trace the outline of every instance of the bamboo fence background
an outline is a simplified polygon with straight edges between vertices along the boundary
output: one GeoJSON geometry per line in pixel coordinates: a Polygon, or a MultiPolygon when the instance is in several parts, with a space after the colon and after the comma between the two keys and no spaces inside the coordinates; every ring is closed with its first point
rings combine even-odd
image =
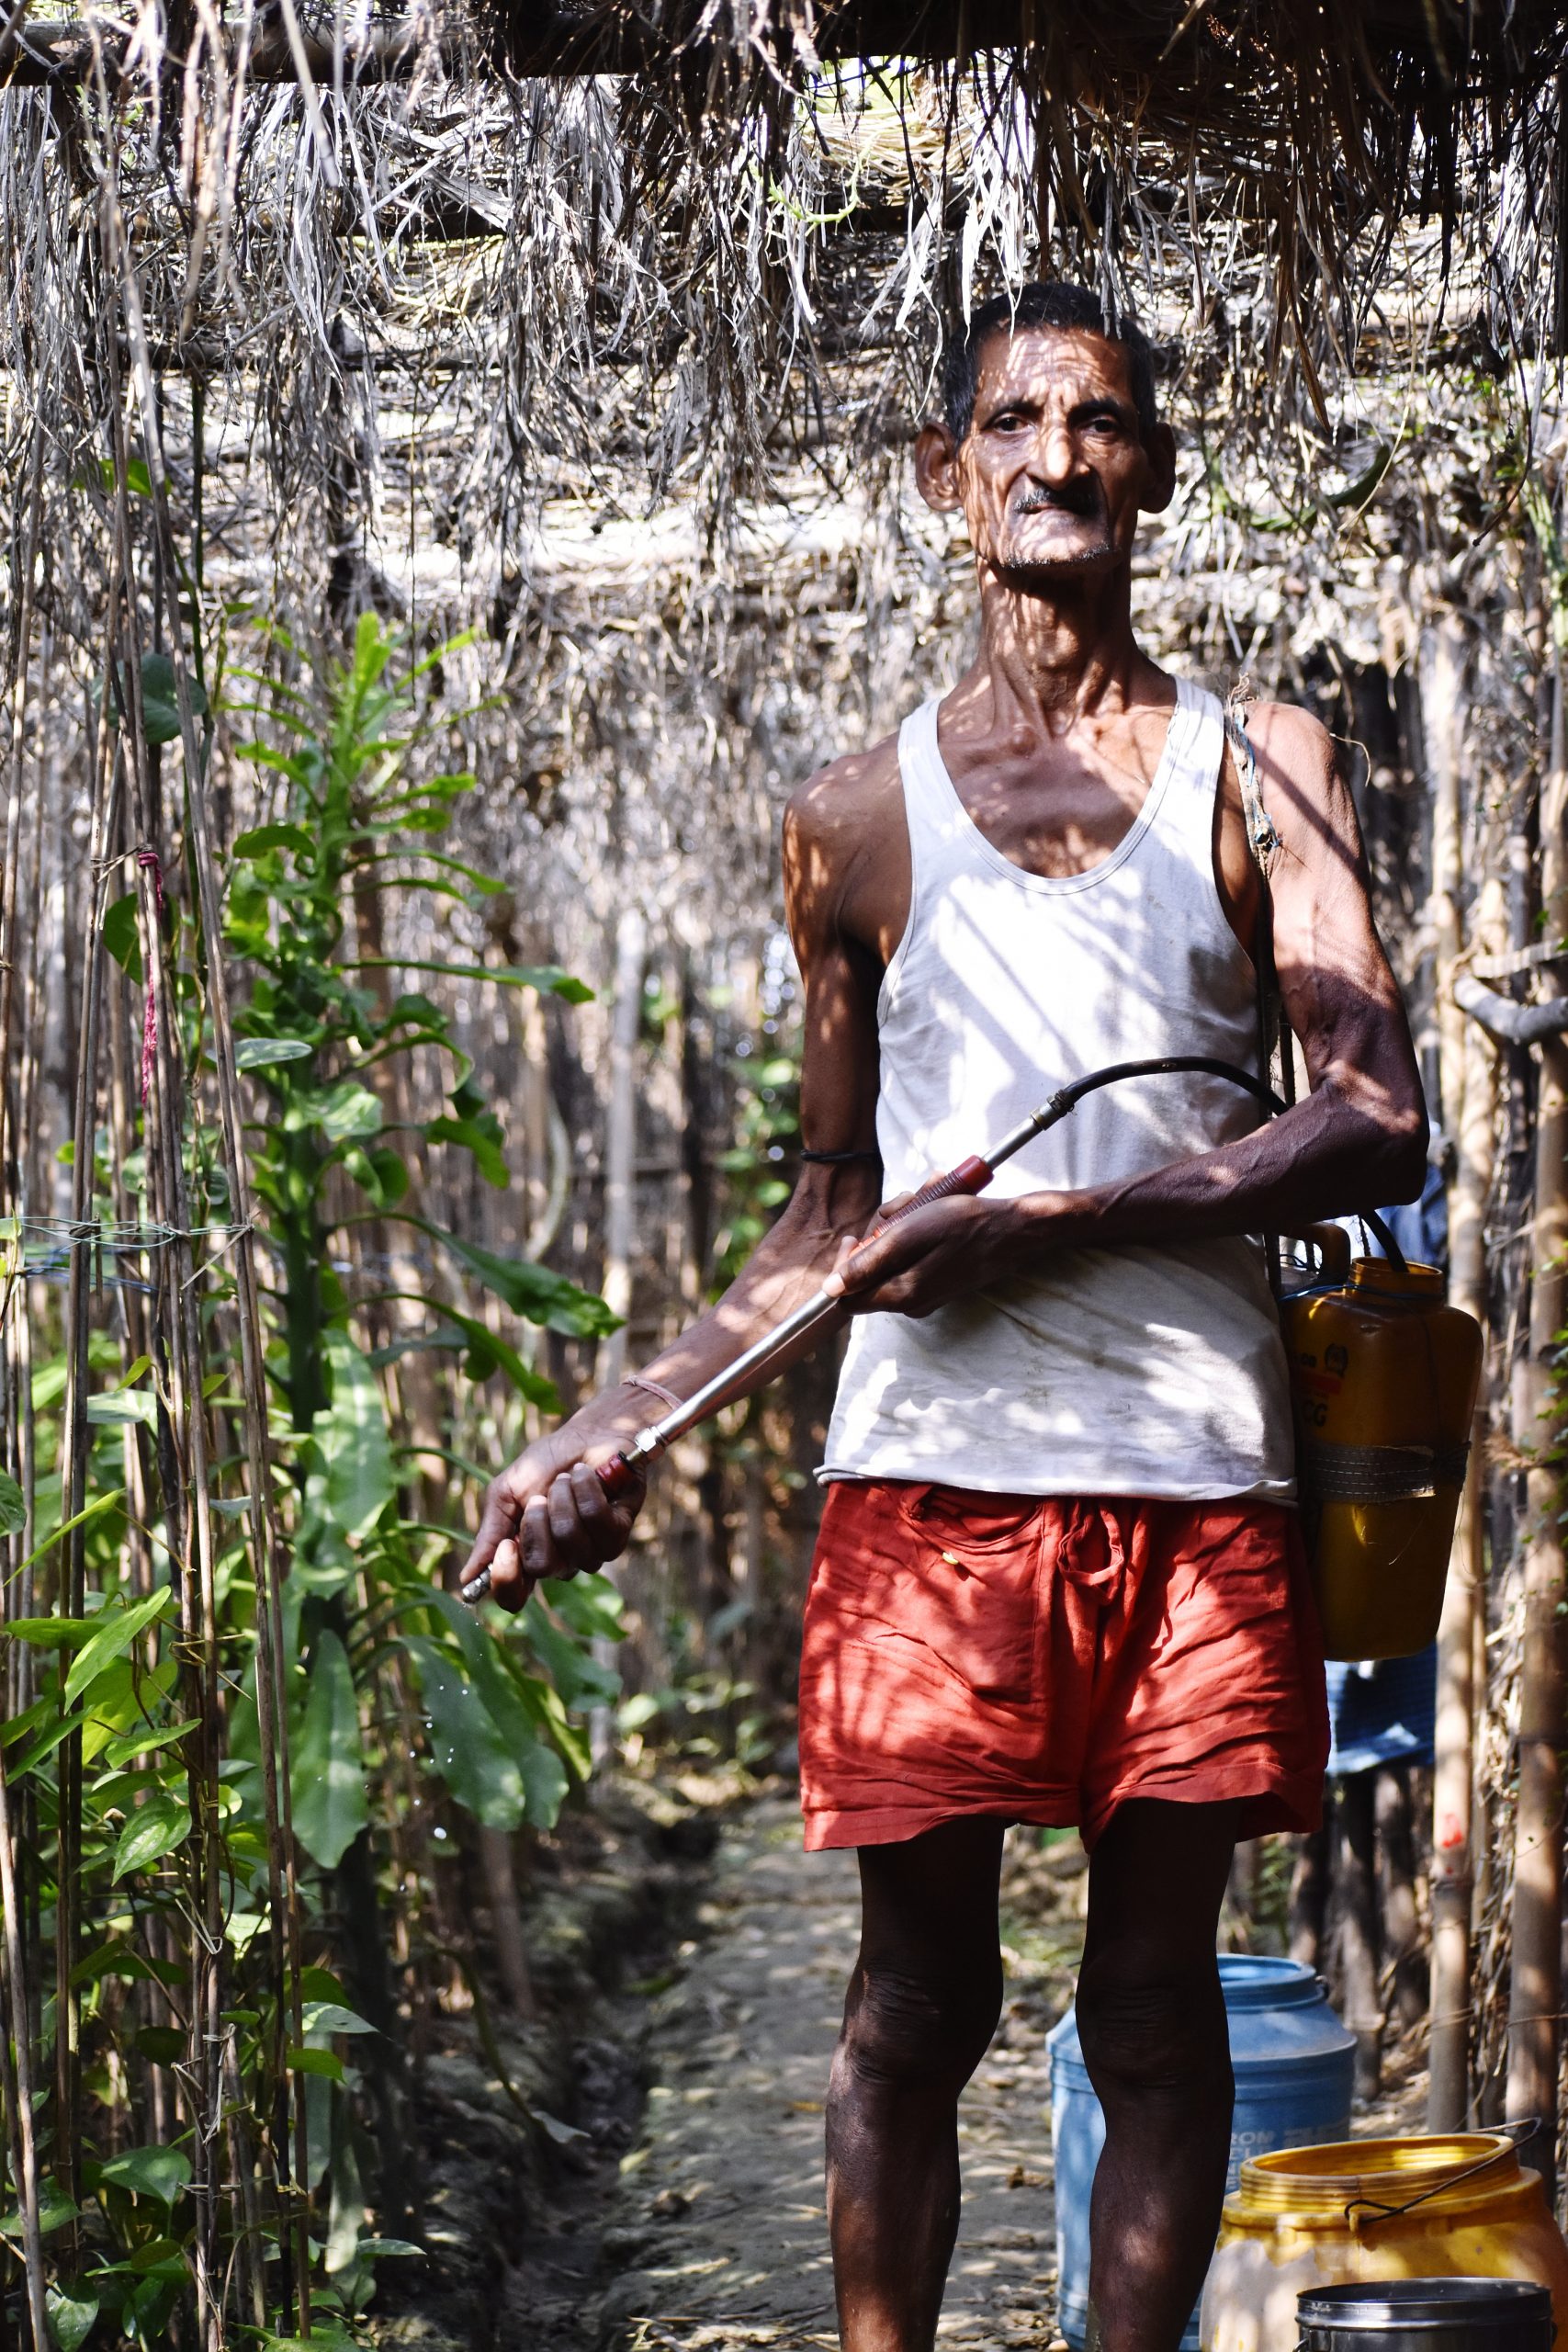
{"type": "Polygon", "coordinates": [[[636,75],[496,77],[475,26],[198,6],[10,30],[0,173],[6,813],[0,920],[0,1402],[6,1692],[0,1784],[8,2207],[1,2325],[20,2342],[344,2340],[386,2248],[417,2229],[417,2187],[397,2161],[424,2009],[484,1995],[460,1889],[479,1883],[504,1922],[515,1854],[584,1770],[619,1611],[626,1744],[652,1744],[671,1687],[693,1698],[698,1736],[768,1744],[813,1529],[807,1471],[827,1396],[821,1366],[680,1453],[615,1595],[560,1596],[504,1644],[428,1598],[481,1467],[692,1312],[793,1174],[793,990],[776,917],[779,804],[823,756],[872,737],[961,666],[971,621],[963,545],[912,502],[906,461],[945,311],[1048,259],[1134,301],[1165,347],[1182,481],[1139,562],[1138,620],[1152,650],[1210,683],[1306,699],[1342,736],[1439,1134],[1456,1290],[1488,1320],[1487,1397],[1446,1635],[1437,1814],[1434,2120],[1538,2113],[1551,2161],[1561,2036],[1557,1459],[1562,1046],[1496,1043],[1459,1001],[1468,975],[1527,1011],[1554,997],[1562,922],[1563,540],[1557,53],[1551,17],[1520,10],[1517,52],[1434,73],[1417,29],[1398,70],[1338,84],[1308,41],[1246,42],[1224,16],[1169,67],[1019,42],[964,62],[818,65],[741,39],[636,75]]]}

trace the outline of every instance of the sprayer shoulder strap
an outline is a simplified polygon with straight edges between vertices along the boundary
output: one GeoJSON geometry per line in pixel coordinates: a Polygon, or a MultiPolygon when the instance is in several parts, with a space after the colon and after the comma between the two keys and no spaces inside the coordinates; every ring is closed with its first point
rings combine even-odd
{"type": "Polygon", "coordinates": [[[1260,879],[1254,953],[1257,978],[1259,1075],[1268,1079],[1276,1046],[1280,1058],[1281,1092],[1288,1104],[1295,1100],[1293,1056],[1289,1024],[1283,1017],[1273,947],[1273,910],[1270,875],[1272,865],[1282,845],[1281,838],[1262,800],[1254,750],[1240,720],[1227,712],[1224,728],[1235,759],[1249,845],[1260,879]]]}

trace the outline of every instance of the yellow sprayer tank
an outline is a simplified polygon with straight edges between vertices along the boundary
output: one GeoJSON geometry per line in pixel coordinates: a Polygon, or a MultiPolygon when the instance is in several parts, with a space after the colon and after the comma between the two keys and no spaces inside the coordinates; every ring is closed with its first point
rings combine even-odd
{"type": "Polygon", "coordinates": [[[1281,1311],[1297,1415],[1298,1461],[1306,1537],[1327,1656],[1342,1659],[1372,1659],[1415,1653],[1436,1637],[1479,1383],[1483,1340],[1475,1318],[1444,1302],[1442,1275],[1433,1267],[1367,1258],[1355,1261],[1343,1285],[1285,1300],[1281,1311]]]}

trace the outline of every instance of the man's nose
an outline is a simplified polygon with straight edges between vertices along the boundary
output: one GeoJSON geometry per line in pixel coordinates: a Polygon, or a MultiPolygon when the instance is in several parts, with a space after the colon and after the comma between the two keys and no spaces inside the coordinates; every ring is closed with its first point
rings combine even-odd
{"type": "Polygon", "coordinates": [[[1063,484],[1071,479],[1076,469],[1077,457],[1073,437],[1066,424],[1059,420],[1043,420],[1038,429],[1032,458],[1032,470],[1049,486],[1063,484]]]}

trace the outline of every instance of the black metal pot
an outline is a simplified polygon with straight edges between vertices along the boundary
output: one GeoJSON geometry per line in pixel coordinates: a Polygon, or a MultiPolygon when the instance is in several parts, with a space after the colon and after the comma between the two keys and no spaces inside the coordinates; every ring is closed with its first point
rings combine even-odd
{"type": "Polygon", "coordinates": [[[1298,2298],[1299,2352],[1551,2352],[1555,2334],[1550,2289],[1531,2282],[1482,2278],[1435,2278],[1349,2284],[1305,2292],[1298,2298]]]}

